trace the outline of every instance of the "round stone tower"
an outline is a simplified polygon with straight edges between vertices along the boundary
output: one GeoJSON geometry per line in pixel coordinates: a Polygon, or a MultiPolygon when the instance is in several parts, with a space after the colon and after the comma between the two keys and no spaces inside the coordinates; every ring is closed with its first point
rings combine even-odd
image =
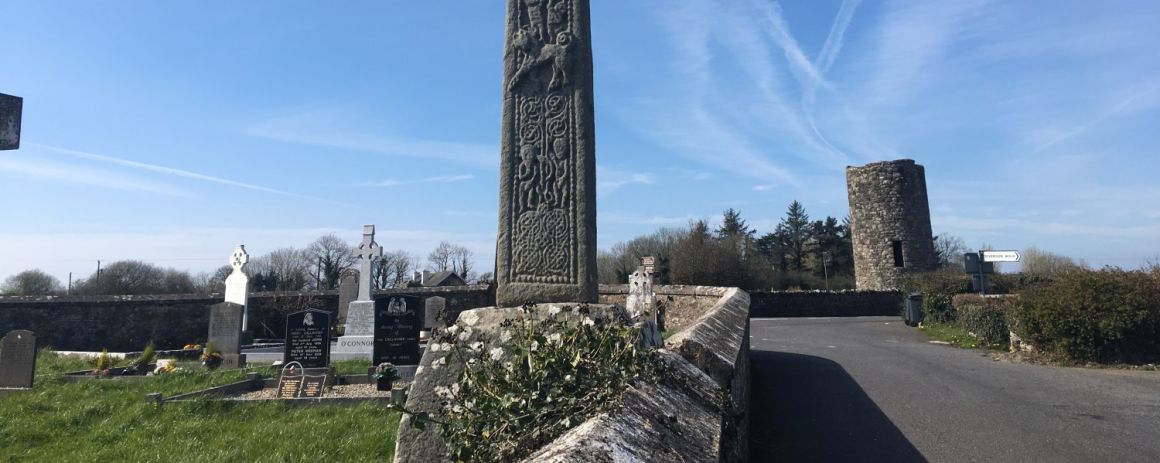
{"type": "Polygon", "coordinates": [[[894,161],[872,163],[861,167],[848,166],[846,170],[856,284],[858,290],[896,290],[902,288],[904,274],[935,270],[936,264],[924,168],[908,158],[894,161]]]}

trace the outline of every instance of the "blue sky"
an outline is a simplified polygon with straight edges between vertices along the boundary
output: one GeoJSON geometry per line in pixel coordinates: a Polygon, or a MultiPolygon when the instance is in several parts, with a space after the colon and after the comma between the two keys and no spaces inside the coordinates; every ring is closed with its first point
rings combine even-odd
{"type": "MultiPolygon", "coordinates": [[[[1100,265],[1134,267],[1160,254],[1160,130],[1160,4],[1144,1],[941,1],[595,0],[592,7],[596,107],[599,247],[603,248],[664,226],[682,226],[695,217],[718,220],[723,209],[734,207],[761,233],[770,231],[795,198],[816,218],[847,215],[844,166],[909,157],[926,166],[934,231],[960,236],[970,245],[1016,250],[1033,245],[1100,265]]],[[[286,246],[302,247],[329,231],[356,243],[363,224],[377,224],[379,244],[424,256],[442,239],[474,249],[479,269],[494,265],[504,9],[499,1],[200,2],[3,0],[0,92],[24,97],[22,149],[0,152],[0,277],[38,267],[63,279],[90,275],[98,260],[138,259],[197,272],[220,267],[240,242],[255,255],[286,246]]]]}

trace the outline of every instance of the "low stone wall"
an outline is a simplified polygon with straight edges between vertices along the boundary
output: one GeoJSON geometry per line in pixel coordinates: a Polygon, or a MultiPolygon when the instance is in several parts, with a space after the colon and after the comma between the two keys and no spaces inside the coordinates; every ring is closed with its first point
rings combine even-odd
{"type": "MultiPolygon", "coordinates": [[[[615,412],[598,416],[569,431],[525,460],[531,462],[652,461],[748,462],[749,352],[749,295],[740,289],[699,287],[675,288],[657,287],[658,296],[667,292],[675,297],[700,297],[716,291],[716,302],[699,316],[686,328],[668,339],[661,358],[669,365],[666,376],[656,385],[631,390],[626,393],[624,406],[615,412]]],[[[610,298],[613,292],[602,288],[610,298]]]]}
{"type": "MultiPolygon", "coordinates": [[[[40,297],[0,297],[0,334],[16,329],[27,329],[37,334],[39,344],[61,350],[93,351],[106,348],[112,351],[138,351],[151,339],[158,349],[176,349],[187,343],[203,340],[208,332],[209,306],[224,301],[220,294],[207,295],[103,296],[73,297],[46,296],[40,297]]],[[[310,308],[338,313],[338,291],[317,292],[278,292],[254,293],[250,295],[249,327],[257,338],[282,338],[286,314],[310,308]]],[[[392,295],[412,295],[424,298],[439,296],[446,298],[446,306],[453,318],[462,310],[489,305],[494,298],[494,290],[485,284],[455,287],[406,288],[377,291],[374,297],[383,303],[392,295]]]]}
{"type": "MultiPolygon", "coordinates": [[[[652,288],[657,296],[657,300],[664,312],[665,331],[673,333],[686,329],[701,316],[723,296],[727,288],[715,287],[679,285],[657,285],[652,288]]],[[[599,303],[624,305],[628,292],[628,285],[599,285],[599,303]]]]}
{"type": "Polygon", "coordinates": [[[839,317],[862,316],[889,316],[900,315],[901,309],[902,293],[897,291],[867,291],[847,290],[845,291],[756,291],[751,293],[751,301],[750,316],[756,318],[779,317],[839,317]]]}

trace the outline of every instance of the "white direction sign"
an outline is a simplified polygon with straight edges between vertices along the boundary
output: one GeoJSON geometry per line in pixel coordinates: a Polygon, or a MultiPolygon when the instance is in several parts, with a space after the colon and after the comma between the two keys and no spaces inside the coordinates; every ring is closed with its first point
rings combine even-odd
{"type": "Polygon", "coordinates": [[[1015,262],[1020,261],[1020,254],[1016,251],[982,251],[982,261],[987,262],[1015,262]]]}

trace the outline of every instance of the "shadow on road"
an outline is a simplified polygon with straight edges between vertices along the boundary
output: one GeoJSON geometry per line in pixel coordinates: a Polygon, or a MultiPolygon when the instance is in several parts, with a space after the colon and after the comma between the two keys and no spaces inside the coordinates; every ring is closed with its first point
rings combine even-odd
{"type": "Polygon", "coordinates": [[[752,372],[750,416],[750,459],[755,462],[774,461],[876,461],[899,462],[927,461],[839,364],[824,358],[798,354],[753,350],[750,355],[752,372]]]}

